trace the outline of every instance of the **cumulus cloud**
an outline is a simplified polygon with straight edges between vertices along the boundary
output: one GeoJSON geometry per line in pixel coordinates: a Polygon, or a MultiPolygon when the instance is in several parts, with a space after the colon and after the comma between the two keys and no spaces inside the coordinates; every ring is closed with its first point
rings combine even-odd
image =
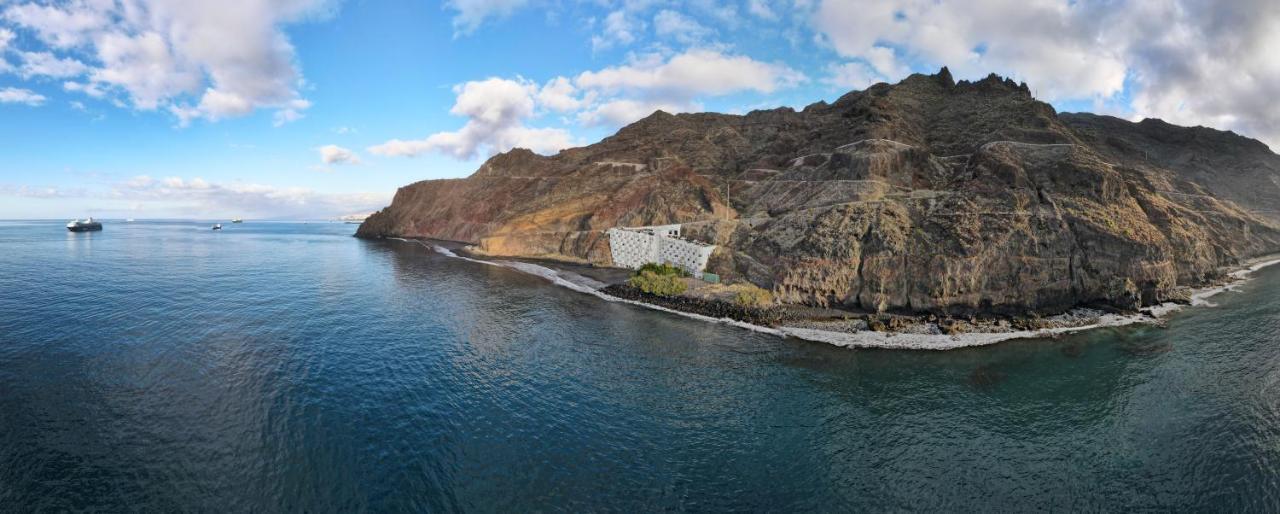
{"type": "Polygon", "coordinates": [[[1036,84],[1042,97],[1050,100],[1112,96],[1124,89],[1126,65],[1116,49],[1099,43],[1096,21],[1100,2],[1070,2],[1063,0],[984,0],[969,2],[923,0],[903,0],[884,2],[857,2],[823,0],[813,15],[813,24],[828,44],[842,56],[862,59],[874,67],[880,76],[889,75],[880,61],[893,56],[884,44],[896,46],[909,56],[932,65],[947,65],[959,76],[977,77],[995,71],[1036,84]]]}
{"type": "Polygon", "coordinates": [[[626,64],[582,73],[575,78],[555,77],[541,86],[522,78],[512,79],[493,78],[466,83],[455,88],[456,102],[450,112],[468,119],[458,131],[436,133],[422,139],[393,139],[369,148],[369,152],[381,156],[416,156],[430,151],[464,160],[519,147],[546,154],[576,145],[577,141],[568,131],[558,128],[535,128],[527,125],[530,120],[547,111],[572,114],[567,118],[585,126],[617,127],[638,120],[658,110],[676,113],[702,109],[697,98],[750,91],[769,93],[807,81],[803,74],[784,65],[763,62],[714,50],[698,49],[665,58],[655,54],[633,59],[626,64]]]}
{"type": "Polygon", "coordinates": [[[565,77],[556,77],[545,84],[539,91],[537,97],[538,104],[553,111],[563,112],[576,110],[590,103],[594,97],[594,92],[582,92],[574,86],[571,80],[565,77]]]}
{"type": "Polygon", "coordinates": [[[320,155],[321,161],[327,165],[359,164],[360,160],[359,156],[349,149],[330,144],[322,146],[317,149],[320,155]]]}
{"type": "Polygon", "coordinates": [[[466,35],[475,31],[487,20],[505,18],[528,4],[529,0],[450,0],[444,4],[446,8],[457,12],[451,21],[456,35],[466,35]]]}
{"type": "Polygon", "coordinates": [[[840,89],[862,90],[876,83],[886,81],[869,65],[862,62],[847,62],[849,63],[832,64],[827,66],[828,77],[823,81],[840,89]]]}
{"type": "Polygon", "coordinates": [[[589,126],[617,127],[633,122],[659,110],[675,113],[701,110],[700,98],[747,92],[767,94],[796,86],[808,80],[804,74],[783,64],[762,62],[743,55],[734,55],[711,49],[694,49],[666,58],[656,53],[637,57],[626,64],[581,73],[573,81],[579,89],[588,92],[595,101],[576,115],[579,122],[589,126]]]}
{"type": "Polygon", "coordinates": [[[724,54],[718,50],[694,49],[674,56],[665,61],[654,54],[626,65],[611,67],[602,70],[584,72],[577,77],[576,83],[579,87],[598,89],[606,92],[637,91],[687,97],[698,95],[721,95],[743,91],[753,91],[766,94],[803,83],[807,78],[801,73],[783,64],[761,62],[746,56],[724,54]]]}
{"type": "Polygon", "coordinates": [[[1182,125],[1205,125],[1236,130],[1268,142],[1274,150],[1280,147],[1280,106],[1274,101],[1280,94],[1280,62],[1275,57],[1280,50],[1280,34],[1275,29],[1280,23],[1280,4],[1271,1],[1249,0],[1219,3],[1179,2],[1174,5],[1149,0],[1136,2],[1126,13],[1110,12],[1100,14],[1100,20],[1110,26],[1128,28],[1130,36],[1118,30],[1103,42],[1125,47],[1134,88],[1131,107],[1137,117],[1157,117],[1182,125]]]}
{"type": "Polygon", "coordinates": [[[0,18],[33,35],[56,52],[24,53],[23,75],[62,78],[85,76],[85,80],[65,82],[64,89],[100,96],[117,93],[138,110],[168,109],[183,125],[195,119],[215,120],[248,114],[259,109],[275,110],[277,124],[298,119],[309,105],[298,92],[302,78],[296,66],[294,49],[280,27],[328,12],[331,0],[230,0],[222,2],[192,2],[181,0],[135,0],[119,2],[96,0],[72,0],[56,3],[15,3],[0,9],[0,18]],[[67,57],[67,53],[82,56],[81,60],[67,57]]]}
{"type": "Polygon", "coordinates": [[[835,63],[829,64],[826,68],[828,76],[823,81],[838,88],[860,90],[880,82],[894,83],[910,74],[910,68],[899,62],[891,49],[882,47],[871,47],[863,58],[853,62],[835,63]]]}
{"type": "Polygon", "coordinates": [[[532,83],[522,79],[516,80],[492,78],[486,80],[469,82],[455,88],[456,101],[449,113],[467,118],[467,122],[458,131],[437,133],[420,140],[406,140],[394,139],[369,148],[370,153],[385,156],[415,156],[428,152],[437,152],[463,160],[472,159],[482,153],[492,154],[518,147],[527,148],[540,153],[550,153],[575,145],[572,137],[566,130],[554,128],[532,128],[525,125],[526,120],[533,116],[538,88],[532,83]]]}
{"type": "Polygon", "coordinates": [[[1280,3],[1268,0],[1209,2],[1197,0],[1132,0],[1119,3],[1102,0],[977,0],[973,1],[899,0],[883,2],[822,0],[811,9],[810,22],[826,45],[853,64],[830,67],[833,82],[857,83],[887,75],[874,54],[891,47],[896,61],[908,60],[931,68],[946,64],[958,77],[976,78],[993,71],[1027,82],[1041,98],[1052,101],[1090,100],[1131,112],[1133,117],[1158,117],[1174,123],[1233,129],[1280,144],[1280,106],[1272,100],[1280,94],[1280,61],[1273,58],[1280,49],[1280,3]]]}
{"type": "Polygon", "coordinates": [[[695,102],[686,101],[617,99],[602,103],[579,113],[577,118],[580,123],[590,126],[619,127],[643,118],[655,112],[660,110],[670,113],[692,112],[701,110],[701,106],[695,102]]]}
{"type": "Polygon", "coordinates": [[[31,106],[38,106],[42,104],[46,101],[46,97],[27,89],[8,87],[0,88],[0,103],[14,103],[23,104],[31,106]]]}
{"type": "Polygon", "coordinates": [[[3,11],[3,17],[16,24],[33,30],[44,41],[57,48],[70,48],[87,43],[93,35],[109,24],[111,20],[103,3],[71,2],[65,9],[57,6],[46,4],[28,3],[12,5],[3,11]]]}

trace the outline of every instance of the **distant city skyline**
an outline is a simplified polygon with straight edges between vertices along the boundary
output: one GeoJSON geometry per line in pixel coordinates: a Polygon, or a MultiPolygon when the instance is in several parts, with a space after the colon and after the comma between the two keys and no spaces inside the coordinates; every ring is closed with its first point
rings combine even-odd
{"type": "Polygon", "coordinates": [[[518,146],[545,153],[593,142],[659,108],[671,112],[712,111],[736,113],[836,99],[847,91],[947,66],[959,80],[997,73],[1029,84],[1038,97],[1061,111],[1091,111],[1133,119],[1149,117],[1234,131],[1270,144],[1280,143],[1280,62],[1272,57],[1280,47],[1280,6],[1272,2],[1001,0],[959,1],[714,0],[484,0],[349,2],[325,0],[230,0],[222,3],[169,0],[0,1],[0,219],[97,217],[140,218],[320,218],[368,212],[388,204],[397,187],[417,180],[468,176],[488,155],[518,146]]]}

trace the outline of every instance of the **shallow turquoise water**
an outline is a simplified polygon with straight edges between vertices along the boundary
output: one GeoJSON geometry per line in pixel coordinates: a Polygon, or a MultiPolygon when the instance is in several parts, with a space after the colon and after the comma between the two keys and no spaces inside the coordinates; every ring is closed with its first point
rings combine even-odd
{"type": "Polygon", "coordinates": [[[0,222],[0,510],[285,511],[764,510],[1280,510],[1280,268],[1264,270],[1241,291],[1213,298],[1220,306],[1177,313],[1167,326],[1112,328],[1055,340],[1025,341],[941,353],[851,350],[769,336],[602,301],[515,271],[442,257],[416,245],[351,239],[352,224],[244,223],[213,234],[207,223],[109,222],[102,233],[69,234],[57,222],[0,222]]]}

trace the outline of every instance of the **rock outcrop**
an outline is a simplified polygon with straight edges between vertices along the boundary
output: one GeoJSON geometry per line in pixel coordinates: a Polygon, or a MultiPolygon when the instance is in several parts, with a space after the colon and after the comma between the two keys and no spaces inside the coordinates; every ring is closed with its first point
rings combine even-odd
{"type": "Polygon", "coordinates": [[[895,85],[882,84],[798,111],[782,108],[743,115],[654,113],[598,143],[546,157],[519,149],[491,158],[470,178],[419,182],[399,189],[391,206],[370,217],[356,232],[361,237],[424,237],[468,242],[493,255],[560,257],[609,265],[607,228],[683,222],[685,234],[719,245],[711,269],[731,281],[748,281],[770,289],[784,302],[883,312],[928,312],[948,315],[1050,313],[1084,304],[1127,309],[1185,297],[1187,287],[1215,280],[1223,267],[1280,250],[1280,157],[1255,140],[1211,129],[1176,127],[1153,119],[1138,123],[1087,114],[1060,114],[1032,97],[1026,86],[993,75],[979,82],[954,82],[945,68],[938,75],[914,75],[895,85]]]}

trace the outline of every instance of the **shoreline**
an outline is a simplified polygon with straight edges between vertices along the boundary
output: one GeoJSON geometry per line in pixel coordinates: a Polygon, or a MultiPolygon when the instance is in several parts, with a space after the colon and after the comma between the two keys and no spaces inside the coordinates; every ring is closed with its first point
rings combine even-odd
{"type": "Polygon", "coordinates": [[[388,239],[419,244],[428,249],[445,256],[493,266],[504,267],[546,279],[555,285],[593,296],[609,302],[624,303],[705,322],[718,323],[785,338],[789,337],[846,348],[943,351],[991,345],[1011,340],[1049,338],[1096,329],[1117,327],[1143,323],[1158,323],[1171,314],[1188,307],[1217,307],[1208,298],[1236,289],[1251,279],[1250,275],[1260,270],[1280,263],[1280,254],[1272,254],[1251,259],[1227,272],[1228,283],[1192,289],[1190,304],[1168,303],[1141,308],[1138,313],[1128,314],[1099,313],[1086,309],[1074,309],[1060,316],[1088,316],[1096,319],[1093,323],[1052,327],[1030,330],[1015,330],[996,332],[969,332],[954,334],[864,331],[846,332],[789,326],[770,327],[727,318],[719,318],[670,308],[642,301],[617,297],[601,291],[607,284],[576,273],[558,270],[523,260],[489,260],[460,255],[453,250],[466,251],[461,247],[450,249],[433,240],[412,239],[392,237],[388,239]]]}

